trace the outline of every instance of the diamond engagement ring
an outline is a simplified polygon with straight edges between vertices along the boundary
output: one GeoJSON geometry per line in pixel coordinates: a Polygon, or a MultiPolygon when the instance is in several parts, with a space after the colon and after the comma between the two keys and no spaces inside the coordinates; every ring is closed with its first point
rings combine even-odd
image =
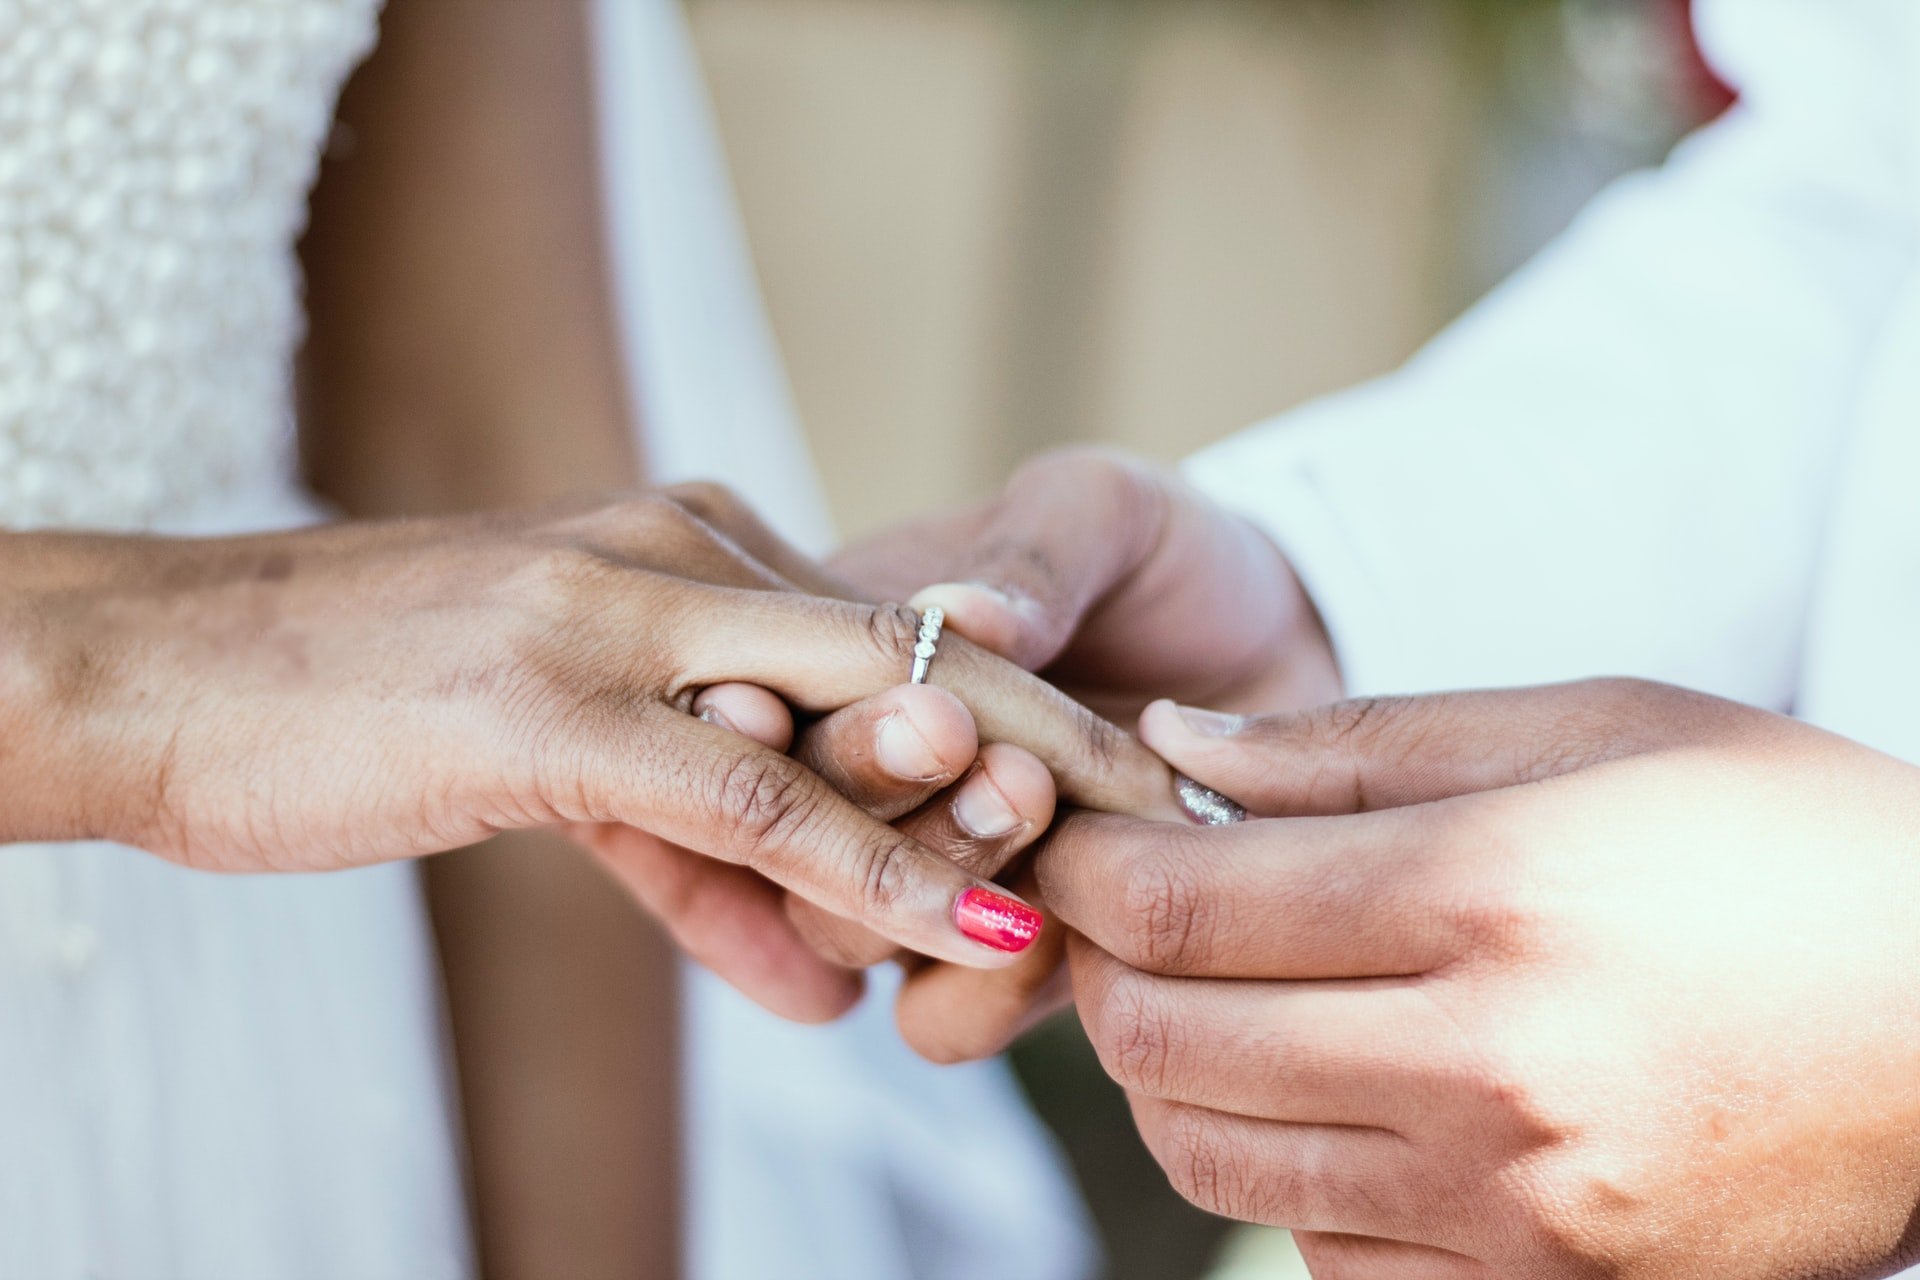
{"type": "Polygon", "coordinates": [[[913,662],[910,679],[911,684],[924,684],[932,661],[936,653],[944,622],[944,611],[938,607],[930,607],[922,614],[916,643],[913,650],[913,662]]]}

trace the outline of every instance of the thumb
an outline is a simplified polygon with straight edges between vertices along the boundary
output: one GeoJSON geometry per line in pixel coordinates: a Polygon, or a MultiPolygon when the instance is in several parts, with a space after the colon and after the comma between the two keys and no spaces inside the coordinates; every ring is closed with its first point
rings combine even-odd
{"type": "Polygon", "coordinates": [[[1043,456],[1019,470],[949,563],[946,580],[922,590],[910,603],[916,608],[941,607],[955,632],[1033,672],[1060,658],[1088,612],[1151,556],[1168,506],[1164,487],[1150,468],[1110,452],[1076,449],[1043,456]]]}
{"type": "Polygon", "coordinates": [[[1259,817],[1342,815],[1409,805],[1532,782],[1653,749],[1702,717],[1718,701],[1661,685],[1629,680],[1597,680],[1547,687],[1352,700],[1294,714],[1245,719],[1158,700],[1145,709],[1140,720],[1140,738],[1180,772],[1234,800],[1259,817]]]}

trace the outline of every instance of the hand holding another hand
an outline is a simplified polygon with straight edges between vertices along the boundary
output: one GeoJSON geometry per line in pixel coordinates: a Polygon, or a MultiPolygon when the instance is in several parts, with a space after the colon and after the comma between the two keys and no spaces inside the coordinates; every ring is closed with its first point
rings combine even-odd
{"type": "MultiPolygon", "coordinates": [[[[842,552],[823,571],[800,565],[790,570],[812,590],[871,599],[912,597],[916,606],[938,604],[946,611],[947,629],[1048,678],[1082,703],[1128,722],[1152,699],[1170,695],[1227,705],[1270,708],[1305,705],[1338,696],[1339,678],[1320,622],[1284,558],[1263,533],[1144,463],[1101,450],[1073,449],[1040,457],[1020,470],[999,497],[972,509],[892,529],[842,552]]],[[[1060,936],[1050,929],[1033,951],[991,977],[939,965],[913,967],[899,1000],[900,1029],[914,1049],[941,1062],[992,1055],[1066,999],[1060,936]]],[[[790,913],[820,954],[847,965],[873,964],[895,949],[798,901],[790,913]]],[[[982,876],[1000,875],[1046,825],[1023,812],[1020,835],[983,848],[964,865],[982,876]]],[[[1029,901],[1037,888],[1030,869],[1015,869],[1008,882],[1029,901]]],[[[744,512],[724,509],[710,513],[724,529],[741,523],[744,512]]],[[[742,536],[750,546],[758,539],[749,520],[742,536]]],[[[1138,809],[1138,796],[1118,807],[1138,809]]]]}
{"type": "Polygon", "coordinates": [[[998,497],[969,510],[895,528],[838,554],[831,571],[874,597],[942,605],[950,628],[1059,686],[1078,701],[1125,725],[1157,697],[1251,712],[1319,705],[1341,696],[1338,671],[1317,614],[1285,558],[1265,533],[1150,464],[1102,449],[1074,448],[1040,456],[1017,471],[998,497]]]}
{"type": "Polygon", "coordinates": [[[1082,813],[1060,824],[1037,863],[1046,900],[1072,930],[1073,989],[1106,1068],[1128,1089],[1142,1133],[1180,1191],[1216,1213],[1295,1228],[1316,1276],[1883,1276],[1920,1256],[1920,844],[1920,770],[1791,720],[1663,686],[1605,681],[1554,688],[1366,702],[1247,723],[1150,707],[1142,735],[1173,764],[1271,819],[1205,831],[1082,813]]]}
{"type": "MultiPolygon", "coordinates": [[[[828,717],[902,682],[918,624],[911,610],[811,596],[670,494],[562,511],[333,527],[246,538],[205,540],[37,535],[12,539],[0,640],[9,740],[55,744],[43,755],[13,758],[5,839],[116,839],[205,870],[319,871],[438,852],[511,828],[611,822],[704,855],[692,877],[722,894],[739,867],[870,926],[898,946],[972,967],[1010,964],[1022,940],[996,937],[957,907],[999,889],[868,813],[799,761],[693,714],[704,694],[752,683],[804,713],[828,717]]],[[[954,636],[941,646],[941,682],[967,706],[984,737],[1030,749],[1079,803],[1173,814],[1170,774],[1151,753],[1044,684],[954,636]]],[[[701,891],[661,902],[711,902],[701,891]]]]}

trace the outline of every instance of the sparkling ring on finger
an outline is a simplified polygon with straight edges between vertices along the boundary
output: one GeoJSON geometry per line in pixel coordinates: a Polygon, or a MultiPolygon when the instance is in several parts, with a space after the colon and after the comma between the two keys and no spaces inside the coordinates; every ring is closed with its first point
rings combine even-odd
{"type": "Polygon", "coordinates": [[[911,684],[924,684],[932,661],[936,653],[944,622],[944,610],[938,607],[930,607],[922,613],[916,644],[913,650],[913,662],[910,679],[911,684]]]}

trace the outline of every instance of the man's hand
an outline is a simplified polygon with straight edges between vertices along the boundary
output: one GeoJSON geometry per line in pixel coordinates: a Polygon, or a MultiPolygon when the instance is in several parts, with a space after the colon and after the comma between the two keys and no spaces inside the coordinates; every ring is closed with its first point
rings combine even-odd
{"type": "Polygon", "coordinates": [[[1788,719],[1665,687],[1610,681],[1555,688],[1362,703],[1258,722],[1187,717],[1169,703],[1148,708],[1142,736],[1180,769],[1273,819],[1207,830],[1081,813],[1058,826],[1037,864],[1046,901],[1079,934],[1070,941],[1076,1000],[1105,1066],[1129,1091],[1142,1133],[1178,1189],[1204,1208],[1296,1230],[1316,1276],[1838,1277],[1887,1275],[1920,1253],[1920,770],[1788,719]]]}
{"type": "Polygon", "coordinates": [[[945,608],[948,628],[1054,682],[1082,702],[1125,724],[1155,697],[1266,712],[1324,703],[1340,696],[1337,668],[1319,619],[1282,554],[1263,533],[1147,463],[1084,447],[1043,455],[1019,470],[998,498],[973,509],[892,530],[840,553],[831,569],[875,598],[908,598],[945,608]]]}
{"type": "MultiPolygon", "coordinates": [[[[824,573],[777,556],[738,511],[702,511],[755,554],[815,591],[858,598],[913,598],[916,606],[942,605],[950,631],[1046,676],[1077,699],[1113,718],[1132,719],[1150,699],[1170,695],[1244,709],[1292,708],[1338,697],[1339,677],[1320,621],[1280,551],[1259,530],[1146,464],[1105,451],[1072,449],[1041,456],[1021,469],[998,498],[973,509],[892,530],[841,552],[824,573]]],[[[1065,1000],[1059,932],[1051,930],[1018,963],[988,976],[945,965],[916,967],[898,998],[898,1017],[905,1040],[929,1059],[951,1062],[995,1053],[1065,1000]]],[[[890,952],[862,930],[841,928],[824,940],[825,912],[795,901],[789,913],[824,953],[848,962],[873,961],[890,952]]],[[[984,858],[963,864],[978,875],[996,876],[1045,823],[998,843],[978,846],[984,858]]],[[[1033,902],[1032,871],[1018,870],[1004,878],[1033,902]]]]}

